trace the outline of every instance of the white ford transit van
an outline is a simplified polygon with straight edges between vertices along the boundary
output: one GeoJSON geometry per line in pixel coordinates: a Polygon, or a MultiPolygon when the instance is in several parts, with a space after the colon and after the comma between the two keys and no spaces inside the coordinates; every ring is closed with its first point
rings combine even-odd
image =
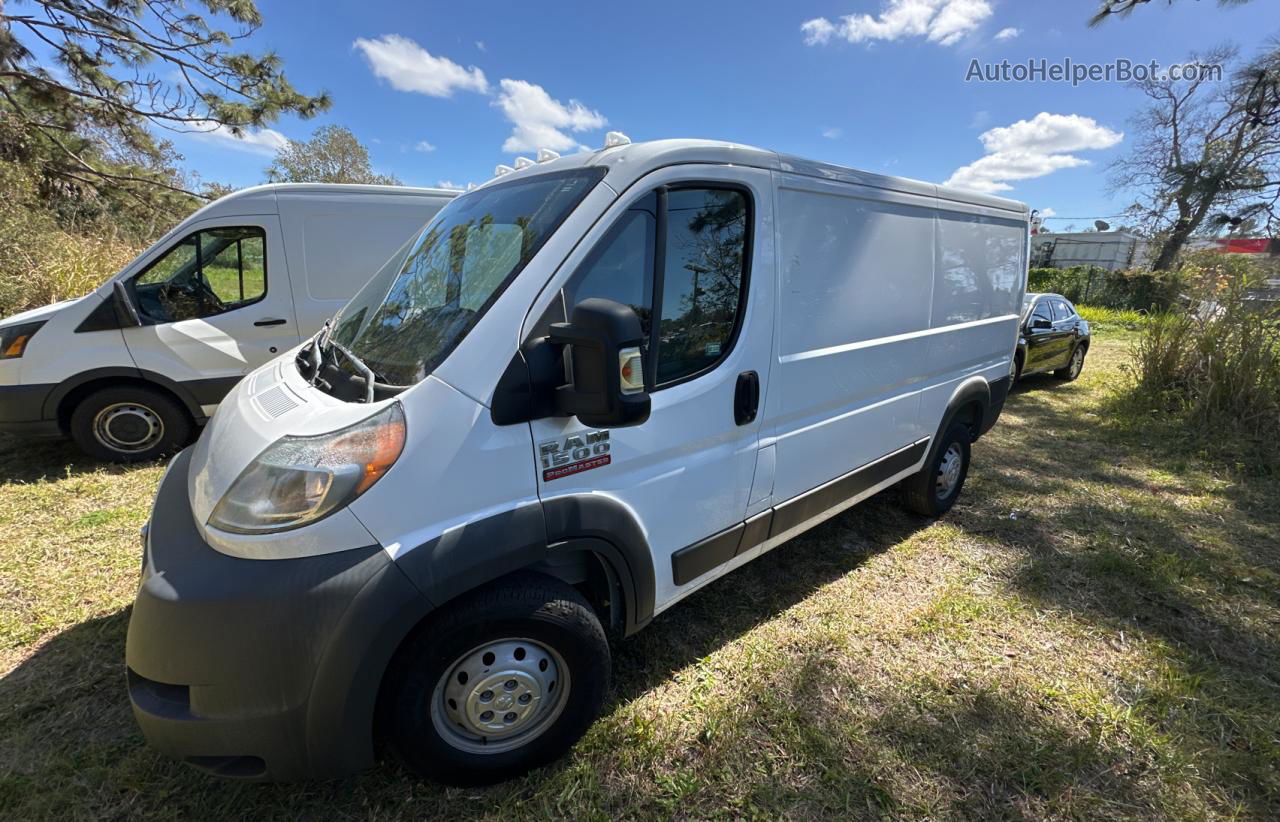
{"type": "Polygon", "coordinates": [[[227,392],[245,374],[311,334],[350,299],[376,269],[423,226],[457,192],[385,186],[291,184],[254,187],[225,196],[195,212],[106,283],[87,296],[29,311],[0,321],[0,430],[29,435],[69,434],[87,453],[105,459],[144,460],[181,447],[227,392]]]}
{"type": "Polygon", "coordinates": [[[450,202],[421,234],[401,265],[384,267],[318,336],[259,369],[232,390],[196,444],[171,461],[146,530],[144,574],[127,633],[128,687],[137,720],[153,746],[216,774],[253,779],[335,775],[371,764],[378,736],[414,771],[451,783],[493,782],[558,757],[590,726],[605,697],[610,665],[609,634],[628,636],[690,593],[881,489],[900,483],[908,506],[929,517],[947,512],[965,482],[971,443],[995,423],[1006,395],[1026,275],[1029,213],[1022,204],[716,142],[678,140],[629,145],[615,134],[606,150],[526,165],[450,202]]]}

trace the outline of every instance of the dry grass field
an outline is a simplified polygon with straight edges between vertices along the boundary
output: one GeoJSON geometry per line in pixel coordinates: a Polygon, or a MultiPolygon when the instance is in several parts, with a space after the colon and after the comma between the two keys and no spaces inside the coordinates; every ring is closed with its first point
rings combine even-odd
{"type": "Polygon", "coordinates": [[[92,465],[65,443],[0,443],[0,818],[451,818],[935,817],[1280,818],[1280,470],[1248,470],[1205,460],[1160,418],[1120,425],[1113,411],[1129,341],[1119,327],[1101,332],[1078,383],[1031,377],[1011,396],[999,426],[975,446],[973,471],[958,506],[939,523],[907,514],[889,493],[868,501],[700,592],[615,649],[615,681],[602,718],[563,762],[506,785],[480,790],[447,789],[414,781],[390,762],[348,781],[249,786],[214,780],[150,752],[133,724],[124,688],[123,639],[139,565],[138,528],[144,521],[161,468],[92,465]]]}

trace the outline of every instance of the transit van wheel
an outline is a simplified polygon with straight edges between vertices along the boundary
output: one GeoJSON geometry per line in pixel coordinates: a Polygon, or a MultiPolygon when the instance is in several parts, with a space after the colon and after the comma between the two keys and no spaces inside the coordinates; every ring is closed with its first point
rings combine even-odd
{"type": "Polygon", "coordinates": [[[486,587],[446,606],[445,613],[416,632],[399,651],[388,672],[380,708],[381,729],[393,754],[409,769],[424,777],[455,785],[488,784],[511,778],[561,757],[583,734],[599,714],[608,682],[611,656],[603,629],[588,602],[572,587],[542,574],[525,573],[486,587]]]}
{"type": "Polygon", "coordinates": [[[184,409],[167,394],[140,386],[127,385],[99,390],[80,401],[73,411],[70,420],[70,436],[85,453],[100,459],[121,462],[149,461],[182,448],[190,440],[192,424],[184,409]]]}
{"type": "Polygon", "coordinates": [[[1067,381],[1072,381],[1078,378],[1082,370],[1086,351],[1083,346],[1077,346],[1073,352],[1070,359],[1065,367],[1058,369],[1054,371],[1054,376],[1060,380],[1067,381]]]}
{"type": "Polygon", "coordinates": [[[903,499],[906,506],[913,511],[927,517],[940,517],[953,506],[963,486],[970,463],[972,434],[968,426],[954,421],[944,433],[932,459],[920,472],[904,481],[902,485],[903,499]]]}

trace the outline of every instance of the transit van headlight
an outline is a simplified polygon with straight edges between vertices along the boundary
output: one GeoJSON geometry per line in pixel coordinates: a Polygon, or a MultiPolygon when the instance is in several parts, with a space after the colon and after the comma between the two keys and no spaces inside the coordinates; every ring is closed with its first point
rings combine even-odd
{"type": "Polygon", "coordinates": [[[32,336],[45,324],[44,320],[18,324],[0,328],[0,359],[12,359],[22,357],[32,336]]]}
{"type": "Polygon", "coordinates": [[[405,438],[405,419],[399,403],[394,403],[382,411],[347,428],[317,436],[285,436],[268,447],[245,468],[216,506],[207,524],[223,531],[246,534],[278,532],[297,528],[317,520],[354,500],[380,479],[402,454],[405,438]]]}

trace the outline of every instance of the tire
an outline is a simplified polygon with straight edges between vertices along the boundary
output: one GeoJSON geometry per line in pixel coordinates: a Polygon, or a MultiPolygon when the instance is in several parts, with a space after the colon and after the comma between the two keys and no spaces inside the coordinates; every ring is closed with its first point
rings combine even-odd
{"type": "Polygon", "coordinates": [[[953,506],[963,486],[970,464],[972,433],[967,425],[954,421],[946,429],[931,460],[920,472],[906,480],[902,486],[904,504],[911,510],[926,517],[935,518],[942,516],[953,506]]]}
{"type": "Polygon", "coordinates": [[[71,413],[69,434],[82,451],[98,459],[121,462],[149,461],[180,449],[189,442],[194,427],[186,411],[168,394],[142,386],[127,385],[98,390],[80,401],[71,413]]]}
{"type": "Polygon", "coordinates": [[[1012,362],[1010,374],[1010,390],[1021,380],[1024,361],[1024,357],[1019,353],[1015,353],[1012,362]]]}
{"type": "Polygon", "coordinates": [[[598,716],[609,681],[610,653],[604,631],[589,603],[573,588],[551,577],[524,572],[465,596],[407,639],[389,669],[380,703],[381,733],[393,755],[417,775],[452,785],[484,785],[508,779],[558,759],[581,737],[598,716]]]}
{"type": "Polygon", "coordinates": [[[1087,350],[1085,346],[1079,345],[1074,348],[1066,366],[1053,371],[1055,378],[1064,381],[1073,381],[1078,378],[1083,368],[1084,361],[1087,350]]]}

